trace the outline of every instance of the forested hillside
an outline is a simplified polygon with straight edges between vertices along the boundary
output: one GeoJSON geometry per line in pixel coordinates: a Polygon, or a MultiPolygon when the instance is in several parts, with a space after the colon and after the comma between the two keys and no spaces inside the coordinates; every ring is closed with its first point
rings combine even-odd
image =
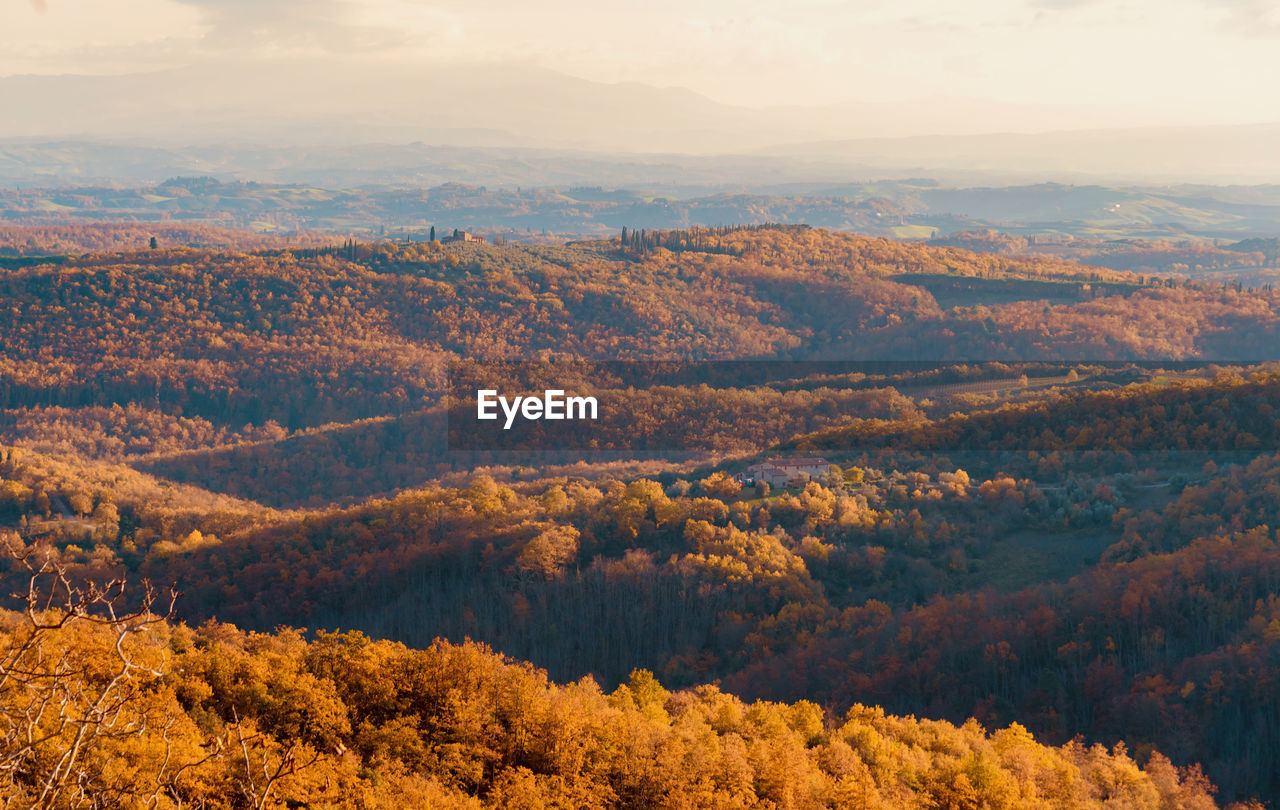
{"type": "Polygon", "coordinates": [[[0,281],[11,317],[0,323],[4,345],[0,406],[146,404],[239,426],[275,421],[291,429],[403,411],[432,404],[446,360],[560,356],[611,359],[833,358],[963,360],[1190,358],[1256,359],[1276,342],[1277,294],[1179,283],[1043,260],[1030,262],[793,228],[729,232],[701,249],[620,250],[617,241],[556,248],[371,244],[344,249],[229,254],[190,249],[103,256],[6,271],[0,281]],[[966,303],[942,309],[927,286],[939,278],[1037,280],[1053,283],[1054,295],[1032,287],[1022,299],[986,306],[978,293],[966,303]]]}
{"type": "MultiPolygon", "coordinates": [[[[900,239],[957,238],[982,253],[1032,241],[1033,250],[1094,264],[1169,274],[1211,270],[1222,264],[1222,243],[1273,237],[1280,200],[1278,186],[1119,186],[1049,183],[972,187],[973,176],[960,181],[922,177],[870,182],[833,182],[827,166],[803,161],[806,182],[747,181],[741,156],[720,160],[704,154],[689,164],[670,155],[628,155],[622,168],[596,156],[507,155],[423,146],[397,181],[383,167],[345,171],[336,167],[371,157],[359,154],[328,155],[326,162],[274,183],[228,179],[248,175],[260,180],[280,165],[214,169],[228,154],[209,155],[172,165],[172,174],[214,171],[220,176],[172,176],[161,183],[136,179],[126,184],[85,185],[88,169],[68,179],[68,187],[48,188],[49,177],[63,173],[68,162],[111,160],[100,146],[41,156],[39,146],[16,149],[9,143],[0,153],[0,219],[31,226],[77,226],[93,222],[229,226],[271,233],[322,232],[353,234],[363,239],[428,238],[433,225],[442,232],[456,227],[527,243],[556,244],[575,238],[607,238],[623,227],[671,230],[731,223],[804,223],[837,231],[900,239]],[[1001,231],[998,246],[973,237],[989,230],[1001,231]],[[28,175],[30,159],[49,164],[35,176],[28,175]],[[584,161],[591,167],[582,183],[584,161]]],[[[301,157],[289,148],[275,158],[286,164],[301,157]]],[[[168,164],[172,151],[152,158],[168,164]]]]}
{"type": "Polygon", "coordinates": [[[46,225],[14,225],[0,222],[0,257],[53,257],[76,254],[131,251],[152,249],[152,238],[156,248],[195,247],[246,250],[270,248],[335,245],[340,239],[322,234],[292,233],[282,236],[194,223],[178,224],[170,222],[135,223],[131,222],[46,225]]]}
{"type": "Polygon", "coordinates": [[[510,660],[478,644],[437,642],[422,651],[352,633],[323,633],[309,642],[292,629],[259,635],[214,622],[195,629],[145,614],[107,614],[111,598],[74,591],[60,609],[40,610],[43,583],[37,576],[28,612],[0,612],[4,769],[0,771],[0,798],[14,806],[245,807],[809,807],[924,808],[940,806],[1149,808],[1174,806],[1198,810],[1216,807],[1211,786],[1196,768],[1179,769],[1157,754],[1141,767],[1122,746],[1042,746],[1018,725],[991,732],[972,720],[962,725],[898,717],[858,704],[835,716],[809,701],[747,703],[712,686],[669,692],[649,672],[638,670],[616,688],[605,690],[589,677],[558,685],[530,665],[510,660]]]}
{"type": "Polygon", "coordinates": [[[980,252],[1016,257],[1059,258],[1121,270],[1223,281],[1243,282],[1250,286],[1273,286],[1280,273],[1280,242],[1274,238],[1250,238],[1237,241],[1184,239],[1105,239],[1094,236],[1067,236],[1042,234],[1014,235],[990,229],[975,231],[963,231],[929,239],[929,244],[959,247],[980,252]]]}
{"type": "MultiPolygon", "coordinates": [[[[149,710],[176,718],[170,734],[101,742],[108,761],[132,745],[137,769],[109,777],[176,802],[234,806],[254,768],[275,774],[273,801],[386,804],[399,792],[439,804],[610,806],[1050,806],[1193,807],[1280,796],[1280,693],[1276,692],[1280,524],[1280,293],[772,225],[650,233],[558,246],[364,242],[234,252],[182,247],[87,255],[0,270],[0,533],[77,582],[175,583],[182,593],[169,620],[134,638],[140,661],[168,649],[166,675],[143,675],[149,710]],[[554,383],[599,393],[606,415],[587,427],[591,451],[547,445],[541,433],[501,452],[450,442],[450,385],[485,379],[522,392],[554,383]],[[781,485],[743,484],[737,475],[762,458],[821,454],[829,470],[781,485]],[[244,754],[236,735],[260,740],[244,754]]],[[[85,649],[112,667],[109,632],[78,621],[44,637],[52,650],[85,649]]],[[[24,758],[12,790],[32,790],[53,747],[24,758]]],[[[23,618],[6,618],[7,649],[21,654],[23,618]]],[[[136,586],[118,604],[137,606],[136,586]]]]}

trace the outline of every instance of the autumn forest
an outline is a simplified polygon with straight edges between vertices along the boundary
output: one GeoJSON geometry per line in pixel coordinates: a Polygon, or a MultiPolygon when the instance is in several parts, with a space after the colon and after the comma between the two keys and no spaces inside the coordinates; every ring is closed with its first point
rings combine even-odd
{"type": "Polygon", "coordinates": [[[1210,247],[1021,239],[977,231],[924,242],[854,235],[794,224],[621,230],[610,237],[517,244],[491,239],[262,234],[207,225],[75,224],[0,227],[0,642],[0,795],[9,807],[283,807],[1264,808],[1280,803],[1280,291],[1168,268],[1174,263],[1259,268],[1274,260],[1272,243],[1210,247]],[[588,424],[485,433],[468,421],[480,387],[520,392],[557,388],[598,397],[602,415],[588,424]],[[817,470],[766,481],[766,463],[816,458],[817,470]]]}

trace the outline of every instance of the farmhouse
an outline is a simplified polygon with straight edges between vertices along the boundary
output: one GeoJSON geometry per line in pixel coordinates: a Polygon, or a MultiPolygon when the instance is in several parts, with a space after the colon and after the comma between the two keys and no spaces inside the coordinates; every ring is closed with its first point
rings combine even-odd
{"type": "Polygon", "coordinates": [[[486,242],[484,238],[463,230],[458,229],[454,229],[452,235],[444,237],[441,241],[443,243],[468,242],[486,242]]]}
{"type": "Polygon", "coordinates": [[[832,465],[824,459],[815,457],[803,458],[785,459],[775,458],[750,466],[737,477],[740,482],[748,485],[762,481],[772,486],[781,486],[796,478],[818,478],[827,473],[832,465]]]}

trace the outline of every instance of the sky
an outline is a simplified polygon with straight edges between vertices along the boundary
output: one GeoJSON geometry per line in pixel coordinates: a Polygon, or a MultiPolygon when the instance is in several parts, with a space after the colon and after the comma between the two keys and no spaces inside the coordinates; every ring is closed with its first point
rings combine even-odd
{"type": "MultiPolygon", "coordinates": [[[[1002,109],[1024,110],[1031,130],[1152,125],[1231,124],[1280,120],[1280,0],[790,0],[647,0],[643,3],[596,0],[152,0],[5,0],[0,9],[0,75],[120,74],[194,65],[214,68],[260,61],[271,64],[323,59],[360,73],[490,65],[534,66],[593,81],[687,88],[724,104],[758,108],[780,106],[930,105],[972,101],[1002,109]]],[[[933,122],[931,135],[947,126],[933,122]]]]}

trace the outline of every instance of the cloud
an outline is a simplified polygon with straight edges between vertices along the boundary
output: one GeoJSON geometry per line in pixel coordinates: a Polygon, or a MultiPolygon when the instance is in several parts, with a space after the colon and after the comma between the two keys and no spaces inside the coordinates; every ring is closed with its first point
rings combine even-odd
{"type": "Polygon", "coordinates": [[[332,54],[355,55],[402,45],[406,40],[406,34],[393,27],[363,24],[359,19],[352,4],[343,0],[177,0],[179,4],[199,10],[207,29],[201,44],[220,55],[251,52],[261,55],[302,54],[332,54]]]}
{"type": "Polygon", "coordinates": [[[1261,77],[1277,74],[1280,55],[1270,38],[1280,33],[1280,5],[1274,0],[987,0],[973,5],[940,0],[797,0],[786,8],[771,0],[648,0],[640,6],[626,0],[540,0],[225,0],[34,0],[0,5],[0,30],[10,35],[0,54],[0,75],[77,73],[102,74],[184,69],[218,75],[252,89],[260,76],[297,76],[296,85],[320,81],[314,65],[334,67],[335,76],[366,77],[370,87],[409,77],[468,73],[496,65],[541,68],[596,82],[627,82],[689,88],[722,103],[761,107],[905,102],[933,106],[937,99],[984,99],[1023,105],[1084,105],[1117,112],[1078,124],[1164,122],[1221,115],[1237,121],[1273,117],[1280,97],[1261,77]],[[34,13],[48,1],[48,14],[34,13]]]}
{"type": "Polygon", "coordinates": [[[1096,4],[1099,0],[1031,0],[1029,5],[1034,8],[1053,10],[1063,10],[1079,8],[1096,4]]]}
{"type": "Polygon", "coordinates": [[[1234,33],[1254,37],[1267,37],[1280,35],[1280,6],[1272,0],[1207,0],[1211,8],[1224,10],[1226,14],[1226,26],[1234,33]]]}

